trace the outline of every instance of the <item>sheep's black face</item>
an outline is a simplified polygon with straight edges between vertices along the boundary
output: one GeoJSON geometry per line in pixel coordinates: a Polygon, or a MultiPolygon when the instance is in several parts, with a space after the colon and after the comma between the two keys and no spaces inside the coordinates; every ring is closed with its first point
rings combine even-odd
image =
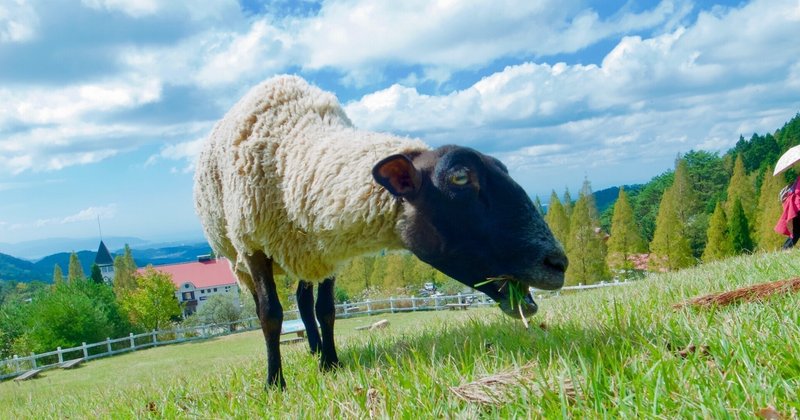
{"type": "MultiPolygon", "coordinates": [[[[377,164],[373,171],[374,179],[391,193],[404,201],[404,213],[398,226],[399,233],[407,248],[421,259],[454,279],[484,292],[498,302],[506,314],[519,317],[519,311],[510,304],[510,285],[551,290],[562,287],[568,262],[561,245],[557,242],[525,191],[509,176],[505,167],[500,161],[471,149],[455,146],[444,146],[435,150],[411,156],[403,155],[390,156],[377,164]]],[[[535,313],[537,308],[528,293],[522,308],[525,316],[535,313]]]]}

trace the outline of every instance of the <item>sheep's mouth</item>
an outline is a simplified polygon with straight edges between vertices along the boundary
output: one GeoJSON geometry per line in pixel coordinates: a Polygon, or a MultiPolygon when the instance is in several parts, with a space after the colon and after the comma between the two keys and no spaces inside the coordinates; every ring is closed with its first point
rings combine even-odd
{"type": "Polygon", "coordinates": [[[514,318],[526,318],[535,314],[538,310],[538,306],[534,300],[528,286],[524,283],[511,276],[498,276],[487,280],[476,285],[477,289],[485,293],[498,303],[500,308],[505,314],[514,318]]]}

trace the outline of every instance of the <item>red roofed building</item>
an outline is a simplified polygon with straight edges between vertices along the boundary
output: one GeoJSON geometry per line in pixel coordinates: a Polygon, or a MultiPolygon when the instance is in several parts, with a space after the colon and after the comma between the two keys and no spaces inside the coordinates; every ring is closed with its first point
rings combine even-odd
{"type": "MultiPolygon", "coordinates": [[[[152,268],[161,272],[170,274],[173,282],[177,288],[176,295],[183,308],[184,316],[190,315],[200,309],[210,296],[223,293],[232,295],[235,305],[239,307],[239,290],[236,278],[227,259],[223,258],[216,259],[206,256],[200,256],[196,262],[182,263],[156,266],[152,268]]],[[[140,273],[144,269],[139,269],[140,273]]]]}

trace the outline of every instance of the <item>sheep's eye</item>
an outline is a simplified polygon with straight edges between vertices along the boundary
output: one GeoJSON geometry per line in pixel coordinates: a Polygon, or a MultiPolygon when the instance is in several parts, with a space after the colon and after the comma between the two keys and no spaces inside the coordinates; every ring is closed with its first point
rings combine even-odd
{"type": "Polygon", "coordinates": [[[467,168],[461,168],[461,169],[454,171],[450,176],[449,180],[452,184],[460,186],[466,185],[469,181],[469,176],[467,168]]]}

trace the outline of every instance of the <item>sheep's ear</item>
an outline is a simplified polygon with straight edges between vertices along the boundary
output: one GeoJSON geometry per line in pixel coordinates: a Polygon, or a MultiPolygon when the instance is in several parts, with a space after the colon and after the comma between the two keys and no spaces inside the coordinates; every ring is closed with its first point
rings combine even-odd
{"type": "Polygon", "coordinates": [[[414,166],[409,156],[398,154],[387,157],[375,165],[372,172],[374,178],[376,182],[388,190],[393,195],[399,197],[412,197],[419,191],[421,184],[421,178],[418,170],[414,166]]]}

